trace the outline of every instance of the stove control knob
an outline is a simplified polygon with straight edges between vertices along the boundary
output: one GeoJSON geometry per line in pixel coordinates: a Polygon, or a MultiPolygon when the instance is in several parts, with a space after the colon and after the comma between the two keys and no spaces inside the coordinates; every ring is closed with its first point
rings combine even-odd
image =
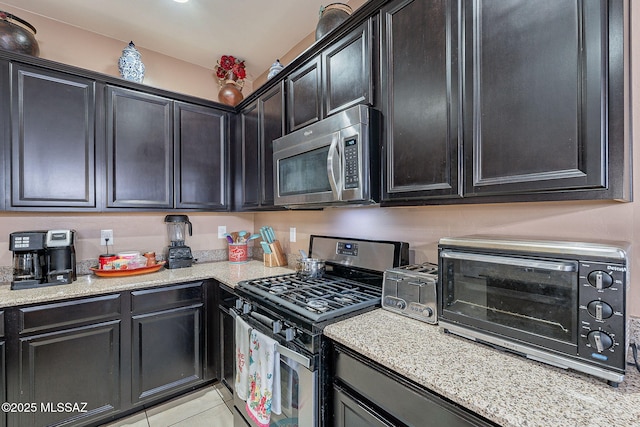
{"type": "Polygon", "coordinates": [[[282,329],[282,322],[278,320],[277,320],[272,323],[273,328],[273,332],[274,334],[278,334],[282,329]]]}
{"type": "Polygon", "coordinates": [[[290,327],[285,330],[285,340],[288,341],[292,341],[295,337],[296,333],[294,328],[290,327]]]}
{"type": "Polygon", "coordinates": [[[613,314],[613,308],[605,302],[599,301],[592,301],[587,305],[587,309],[590,315],[600,321],[607,318],[611,317],[613,314]]]}
{"type": "Polygon", "coordinates": [[[241,310],[243,306],[243,301],[239,298],[235,300],[235,307],[237,310],[241,310]]]}
{"type": "Polygon", "coordinates": [[[604,271],[597,270],[590,273],[587,278],[590,284],[596,288],[596,289],[601,290],[610,287],[613,283],[613,279],[611,275],[604,271]]]}
{"type": "Polygon", "coordinates": [[[434,313],[433,312],[432,308],[428,307],[425,307],[423,311],[423,315],[425,315],[427,317],[432,317],[434,313]]]}
{"type": "Polygon", "coordinates": [[[406,302],[400,299],[396,302],[396,307],[401,310],[404,310],[406,307],[406,302]]]}
{"type": "Polygon", "coordinates": [[[242,310],[243,314],[247,314],[251,312],[251,304],[247,302],[245,302],[242,307],[242,310]]]}
{"type": "Polygon", "coordinates": [[[612,347],[613,345],[613,339],[607,333],[600,331],[592,331],[587,335],[588,340],[592,347],[596,348],[599,353],[612,347]]]}

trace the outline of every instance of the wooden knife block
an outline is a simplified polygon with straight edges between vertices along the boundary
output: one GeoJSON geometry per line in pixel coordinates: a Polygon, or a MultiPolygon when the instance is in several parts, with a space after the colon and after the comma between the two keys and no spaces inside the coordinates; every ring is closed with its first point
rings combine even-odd
{"type": "Polygon", "coordinates": [[[268,245],[271,250],[271,254],[264,253],[264,265],[268,267],[285,266],[288,264],[287,259],[280,245],[279,241],[276,240],[268,245]]]}

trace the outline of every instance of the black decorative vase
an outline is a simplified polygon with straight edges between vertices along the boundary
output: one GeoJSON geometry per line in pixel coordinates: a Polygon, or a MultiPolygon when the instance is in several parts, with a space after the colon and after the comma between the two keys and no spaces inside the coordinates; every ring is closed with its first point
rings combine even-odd
{"type": "Polygon", "coordinates": [[[350,17],[352,10],[350,6],[342,3],[333,3],[320,8],[320,17],[316,29],[316,36],[315,34],[316,41],[320,39],[350,17]]]}
{"type": "Polygon", "coordinates": [[[39,56],[39,47],[35,37],[36,29],[32,25],[18,17],[7,12],[0,11],[0,48],[6,50],[35,56],[39,56]]]}

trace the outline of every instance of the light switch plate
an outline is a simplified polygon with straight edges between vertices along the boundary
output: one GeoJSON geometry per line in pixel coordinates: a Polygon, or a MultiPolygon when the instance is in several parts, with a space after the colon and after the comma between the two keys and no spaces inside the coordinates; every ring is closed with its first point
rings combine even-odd
{"type": "Polygon", "coordinates": [[[222,225],[223,226],[218,226],[218,238],[221,239],[225,238],[225,235],[227,232],[226,226],[222,225]]]}
{"type": "Polygon", "coordinates": [[[290,242],[296,242],[296,228],[294,227],[290,227],[290,239],[289,237],[290,242]]]}

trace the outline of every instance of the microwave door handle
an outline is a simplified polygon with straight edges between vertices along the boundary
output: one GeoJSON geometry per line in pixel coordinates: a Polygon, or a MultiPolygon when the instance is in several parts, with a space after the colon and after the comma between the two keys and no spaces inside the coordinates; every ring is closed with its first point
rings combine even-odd
{"type": "Polygon", "coordinates": [[[327,172],[331,188],[336,200],[341,200],[342,196],[341,191],[342,186],[340,178],[340,171],[341,167],[340,154],[338,147],[340,138],[338,133],[333,135],[327,158],[327,172]]]}
{"type": "Polygon", "coordinates": [[[578,270],[575,262],[563,261],[553,262],[555,261],[547,261],[532,259],[523,259],[510,257],[490,255],[463,253],[445,250],[441,252],[440,256],[443,258],[474,261],[488,263],[500,264],[554,271],[574,272],[578,270]]]}

